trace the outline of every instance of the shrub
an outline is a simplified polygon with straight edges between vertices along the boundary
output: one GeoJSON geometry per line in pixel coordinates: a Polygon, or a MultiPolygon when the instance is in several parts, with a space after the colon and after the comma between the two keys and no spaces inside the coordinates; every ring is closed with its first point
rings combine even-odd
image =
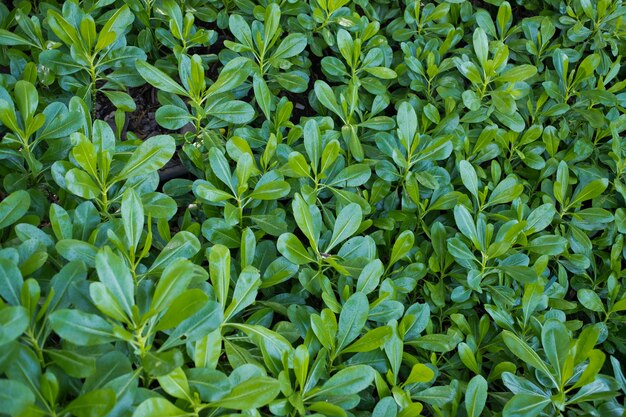
{"type": "Polygon", "coordinates": [[[624,416],[625,411],[626,297],[623,264],[626,223],[626,81],[621,59],[626,43],[626,7],[621,0],[435,0],[424,2],[409,0],[205,0],[25,0],[0,4],[0,412],[12,416],[98,417],[229,416],[407,417],[420,416],[624,416]]]}

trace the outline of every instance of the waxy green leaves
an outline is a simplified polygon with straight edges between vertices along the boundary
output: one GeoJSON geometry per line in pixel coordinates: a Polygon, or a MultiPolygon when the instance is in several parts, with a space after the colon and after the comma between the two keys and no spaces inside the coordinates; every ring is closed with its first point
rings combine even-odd
{"type": "Polygon", "coordinates": [[[231,2],[102,0],[5,4],[0,7],[0,407],[6,415],[102,417],[123,414],[136,417],[246,415],[262,417],[336,417],[624,415],[624,266],[626,141],[623,22],[626,12],[619,1],[572,0],[565,6],[553,0],[396,2],[361,0],[231,2]]]}

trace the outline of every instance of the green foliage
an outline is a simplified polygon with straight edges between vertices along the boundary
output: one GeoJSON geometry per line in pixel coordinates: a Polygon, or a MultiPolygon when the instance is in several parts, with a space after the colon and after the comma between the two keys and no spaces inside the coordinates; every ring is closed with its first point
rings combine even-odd
{"type": "Polygon", "coordinates": [[[0,414],[10,416],[145,417],[270,416],[359,417],[470,416],[626,416],[626,273],[624,268],[626,223],[626,72],[620,62],[626,50],[626,6],[622,0],[286,0],[25,0],[0,3],[0,414]]]}

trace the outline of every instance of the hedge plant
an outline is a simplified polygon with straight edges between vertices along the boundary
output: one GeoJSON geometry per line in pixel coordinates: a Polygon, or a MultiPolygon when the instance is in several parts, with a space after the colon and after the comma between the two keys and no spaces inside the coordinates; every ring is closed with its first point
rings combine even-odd
{"type": "Polygon", "coordinates": [[[0,5],[0,412],[10,416],[142,417],[297,416],[333,417],[498,416],[626,416],[626,298],[624,265],[626,224],[626,69],[620,65],[626,50],[626,4],[621,0],[8,0],[0,5]]]}

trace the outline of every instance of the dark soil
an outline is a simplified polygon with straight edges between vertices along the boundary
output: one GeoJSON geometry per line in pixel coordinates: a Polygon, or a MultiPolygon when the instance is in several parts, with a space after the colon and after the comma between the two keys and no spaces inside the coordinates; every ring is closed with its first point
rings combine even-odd
{"type": "Polygon", "coordinates": [[[159,126],[155,119],[155,113],[159,106],[156,95],[156,89],[150,85],[146,84],[145,86],[130,89],[129,93],[135,101],[137,105],[136,111],[126,116],[129,120],[127,130],[132,132],[140,138],[146,138],[155,135],[169,133],[159,126]]]}
{"type": "MultiPolygon", "coordinates": [[[[150,85],[147,84],[143,86],[129,89],[127,92],[134,100],[136,104],[136,111],[126,114],[126,123],[120,139],[125,140],[127,132],[131,132],[141,139],[160,134],[172,133],[161,128],[156,122],[155,117],[155,113],[159,106],[156,96],[156,90],[150,85]]],[[[111,102],[103,94],[99,94],[96,101],[96,118],[106,121],[115,129],[115,108],[111,102]]]]}
{"type": "MultiPolygon", "coordinates": [[[[137,108],[134,112],[126,114],[126,121],[120,140],[126,140],[128,131],[132,133],[140,139],[145,139],[156,135],[167,134],[171,134],[172,132],[162,128],[157,123],[155,119],[155,112],[160,107],[156,95],[156,89],[148,84],[135,88],[131,88],[126,92],[134,99],[137,108]]],[[[189,177],[190,174],[182,164],[176,153],[173,158],[159,171],[160,181],[159,190],[163,183],[174,178],[189,177]]],[[[96,118],[107,121],[115,131],[115,107],[103,94],[99,94],[96,103],[96,118]]]]}

